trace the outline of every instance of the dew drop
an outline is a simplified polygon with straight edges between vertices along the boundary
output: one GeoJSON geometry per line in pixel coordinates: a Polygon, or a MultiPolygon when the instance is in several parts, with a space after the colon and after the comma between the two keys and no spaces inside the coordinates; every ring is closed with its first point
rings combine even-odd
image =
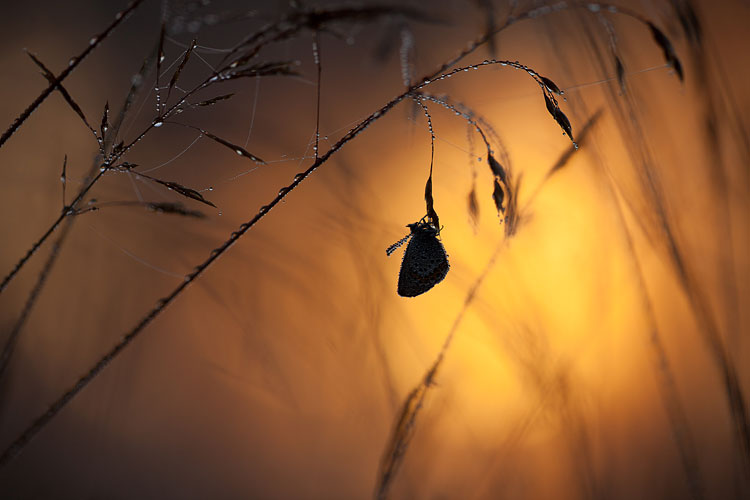
{"type": "Polygon", "coordinates": [[[72,57],[71,59],[70,57],[69,63],[68,61],[69,66],[73,66],[77,61],[77,59],[76,57],[72,57]]]}
{"type": "Polygon", "coordinates": [[[242,156],[244,154],[242,150],[238,149],[235,151],[238,155],[242,156]]]}
{"type": "Polygon", "coordinates": [[[259,209],[259,213],[262,214],[264,214],[268,212],[269,208],[268,206],[263,206],[259,209]]]}
{"type": "Polygon", "coordinates": [[[295,175],[294,180],[296,182],[302,180],[304,178],[304,174],[300,173],[295,175]]]}
{"type": "Polygon", "coordinates": [[[157,128],[162,126],[163,124],[163,122],[161,121],[158,121],[154,122],[153,126],[157,128]]]}
{"type": "Polygon", "coordinates": [[[99,38],[97,37],[92,37],[89,41],[89,45],[95,45],[99,40],[99,38]]]}

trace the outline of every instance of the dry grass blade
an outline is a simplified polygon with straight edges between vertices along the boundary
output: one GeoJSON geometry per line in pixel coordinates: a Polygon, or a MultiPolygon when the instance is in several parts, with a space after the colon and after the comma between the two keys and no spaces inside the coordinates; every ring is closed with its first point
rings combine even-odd
{"type": "Polygon", "coordinates": [[[224,78],[229,80],[233,79],[254,77],[261,76],[295,76],[299,74],[291,68],[293,62],[284,61],[280,62],[276,62],[262,63],[245,68],[228,72],[224,78]]]}
{"type": "Polygon", "coordinates": [[[648,26],[651,31],[652,36],[655,42],[659,45],[663,52],[664,57],[666,61],[674,70],[681,81],[684,81],[684,76],[682,66],[672,44],[663,32],[652,23],[648,22],[648,26]]]}
{"type": "Polygon", "coordinates": [[[567,134],[571,141],[575,142],[572,132],[572,128],[569,120],[559,107],[550,97],[547,93],[544,93],[546,108],[564,132],[567,134]]]}
{"type": "MultiPolygon", "coordinates": [[[[138,72],[131,79],[131,85],[121,107],[117,117],[110,128],[108,136],[104,137],[105,145],[114,142],[126,117],[127,117],[132,105],[146,80],[149,72],[153,69],[157,56],[157,50],[155,47],[149,56],[144,59],[138,72]]],[[[115,154],[122,149],[122,147],[112,149],[115,154]]]]}
{"type": "Polygon", "coordinates": [[[216,205],[204,198],[201,193],[193,189],[184,186],[175,182],[162,180],[139,173],[138,175],[145,178],[162,185],[175,192],[181,195],[200,202],[210,206],[216,208],[216,205]]]}
{"type": "Polygon", "coordinates": [[[67,179],[66,175],[67,159],[67,153],[64,157],[64,159],[61,176],[62,196],[62,204],[64,210],[65,208],[65,195],[67,179]]]}
{"type": "Polygon", "coordinates": [[[477,194],[476,191],[476,182],[473,182],[471,189],[467,197],[467,207],[471,222],[473,227],[476,228],[479,223],[480,212],[477,194]]]}
{"type": "Polygon", "coordinates": [[[493,182],[493,193],[492,195],[499,215],[500,214],[505,214],[505,209],[504,202],[505,194],[502,186],[499,180],[496,178],[493,182]]]}
{"type": "Polygon", "coordinates": [[[164,22],[162,22],[160,32],[157,52],[156,69],[156,85],[155,87],[156,91],[157,109],[160,115],[161,114],[164,104],[162,104],[160,96],[160,84],[162,64],[165,60],[164,45],[166,30],[166,26],[164,22]]]}
{"type": "Polygon", "coordinates": [[[376,496],[377,500],[383,500],[387,498],[389,488],[397,473],[412,437],[415,429],[416,418],[423,405],[428,388],[433,382],[439,363],[435,363],[427,373],[421,383],[410,392],[403,404],[387,448],[380,465],[378,485],[376,496]]]}
{"type": "Polygon", "coordinates": [[[201,107],[206,106],[210,106],[220,101],[229,99],[234,96],[234,92],[229,94],[227,94],[214,97],[194,104],[194,106],[199,106],[201,107]]]}
{"type": "Polygon", "coordinates": [[[625,77],[626,71],[621,59],[619,56],[615,55],[614,58],[615,60],[616,76],[621,90],[624,94],[626,91],[626,82],[625,77]]]}
{"type": "Polygon", "coordinates": [[[197,218],[205,218],[205,214],[202,212],[185,208],[182,204],[178,203],[160,202],[151,202],[146,205],[148,209],[156,212],[172,214],[197,218]]]}
{"type": "Polygon", "coordinates": [[[47,79],[50,84],[55,84],[58,90],[68,104],[92,133],[98,139],[96,132],[89,123],[82,110],[78,104],[74,101],[72,97],[62,85],[57,83],[54,75],[41,61],[37,56],[30,52],[26,51],[27,54],[37,66],[39,66],[42,71],[43,76],[47,79]]]}
{"type": "Polygon", "coordinates": [[[101,137],[103,138],[106,134],[109,128],[109,106],[107,101],[105,104],[100,126],[101,137]]]}
{"type": "Polygon", "coordinates": [[[483,10],[485,25],[484,33],[487,37],[488,51],[492,57],[496,57],[497,51],[497,44],[494,36],[493,35],[497,29],[497,25],[495,19],[496,12],[495,11],[495,6],[492,0],[475,0],[478,6],[483,10]]]}
{"type": "Polygon", "coordinates": [[[135,163],[126,162],[122,162],[122,163],[115,165],[110,168],[113,170],[124,171],[131,170],[139,165],[135,163]]]}
{"type": "Polygon", "coordinates": [[[558,95],[563,95],[564,93],[552,80],[544,76],[539,75],[539,78],[549,91],[558,95]]]}
{"type": "Polygon", "coordinates": [[[503,184],[508,184],[508,176],[505,169],[502,166],[494,157],[492,154],[488,154],[488,164],[493,174],[500,179],[503,184]]]}
{"type": "Polygon", "coordinates": [[[175,71],[169,83],[167,94],[164,102],[165,106],[168,103],[171,93],[177,82],[181,74],[189,59],[191,54],[197,45],[197,41],[194,39],[191,43],[179,65],[175,71]]]}
{"type": "MultiPolygon", "coordinates": [[[[575,146],[571,146],[564,152],[548,171],[545,177],[545,181],[565,167],[569,162],[572,157],[578,150],[575,146]]],[[[581,129],[579,134],[578,147],[582,147],[588,139],[591,131],[603,114],[603,110],[599,109],[589,118],[581,129]]]]}
{"type": "Polygon", "coordinates": [[[702,46],[703,42],[703,27],[693,5],[691,0],[669,0],[676,13],[681,26],[689,41],[696,47],[702,46]]]}
{"type": "Polygon", "coordinates": [[[244,157],[249,159],[257,163],[265,163],[263,160],[249,152],[244,148],[240,146],[234,144],[221,138],[202,129],[198,129],[202,134],[220,144],[232,150],[237,154],[244,157]]]}

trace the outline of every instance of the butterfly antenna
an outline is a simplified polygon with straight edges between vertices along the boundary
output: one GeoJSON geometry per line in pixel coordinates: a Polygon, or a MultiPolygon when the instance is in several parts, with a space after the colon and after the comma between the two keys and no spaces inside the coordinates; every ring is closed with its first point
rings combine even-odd
{"type": "Polygon", "coordinates": [[[405,243],[412,235],[411,233],[410,233],[398,241],[387,248],[386,251],[387,256],[389,256],[405,243]]]}

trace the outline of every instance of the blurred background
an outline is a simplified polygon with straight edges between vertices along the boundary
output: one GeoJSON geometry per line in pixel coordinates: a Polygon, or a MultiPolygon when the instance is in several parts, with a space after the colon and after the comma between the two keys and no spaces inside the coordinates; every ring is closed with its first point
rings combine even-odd
{"type": "MultiPolygon", "coordinates": [[[[351,128],[405,89],[404,76],[418,82],[483,34],[510,24],[458,64],[467,66],[492,57],[522,62],[566,91],[558,100],[581,147],[575,152],[547,110],[539,86],[524,72],[496,64],[457,74],[424,89],[463,104],[495,131],[490,140],[497,157],[519,182],[519,231],[508,238],[492,199],[493,179],[482,140],[461,116],[428,101],[435,133],[434,196],[451,269],[444,282],[412,300],[396,295],[401,252],[387,259],[384,251],[425,214],[424,187],[430,164],[430,137],[422,111],[405,100],[348,143],[245,235],[165,310],[0,473],[3,498],[321,498],[369,498],[377,489],[380,465],[405,400],[432,365],[457,317],[463,313],[434,384],[429,389],[388,496],[413,499],[741,498],[748,493],[748,449],[743,447],[744,394],[750,387],[748,330],[750,113],[747,24],[750,8],[744,1],[647,0],[628,2],[625,14],[571,1],[406,2],[421,15],[387,14],[329,23],[318,33],[320,56],[320,152],[325,152],[351,128]],[[668,63],[646,20],[666,34],[684,70],[684,82],[668,63]],[[468,201],[473,186],[479,208],[472,216],[468,201]],[[484,274],[475,295],[466,296],[484,274]]],[[[123,158],[148,175],[195,189],[219,208],[197,203],[135,174],[107,172],[80,205],[100,208],[67,218],[0,295],[0,341],[9,338],[61,230],[71,223],[54,265],[23,326],[0,385],[0,437],[3,449],[220,244],[314,161],[317,81],[312,30],[304,29],[259,51],[257,62],[291,61],[297,75],[255,77],[219,84],[200,93],[198,100],[234,92],[233,98],[186,110],[146,136],[123,158]],[[266,160],[256,164],[181,123],[199,127],[266,160]],[[147,210],[140,202],[182,203],[203,218],[147,210]]],[[[64,86],[96,129],[107,101],[114,117],[165,25],[163,88],[193,39],[198,43],[169,101],[206,79],[236,42],[294,12],[341,6],[332,2],[146,1],[65,80],[64,86]]],[[[54,92],[0,151],[0,273],[5,276],[63,209],[61,170],[67,154],[65,203],[71,202],[96,160],[97,142],[58,92],[54,92]]],[[[48,84],[23,49],[27,48],[57,75],[127,4],[73,0],[66,2],[4,2],[0,7],[0,126],[4,129],[48,84]]],[[[157,116],[153,66],[119,132],[127,144],[157,116]]]]}

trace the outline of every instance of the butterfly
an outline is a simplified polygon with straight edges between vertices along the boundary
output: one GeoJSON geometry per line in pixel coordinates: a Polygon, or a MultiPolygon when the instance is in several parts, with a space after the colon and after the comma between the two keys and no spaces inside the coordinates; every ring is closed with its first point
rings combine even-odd
{"type": "Polygon", "coordinates": [[[397,290],[399,295],[405,297],[415,297],[424,293],[429,290],[444,279],[450,267],[445,249],[438,238],[439,230],[431,224],[423,220],[408,225],[411,233],[389,247],[386,251],[388,257],[408,240],[408,244],[401,265],[397,290]]]}

